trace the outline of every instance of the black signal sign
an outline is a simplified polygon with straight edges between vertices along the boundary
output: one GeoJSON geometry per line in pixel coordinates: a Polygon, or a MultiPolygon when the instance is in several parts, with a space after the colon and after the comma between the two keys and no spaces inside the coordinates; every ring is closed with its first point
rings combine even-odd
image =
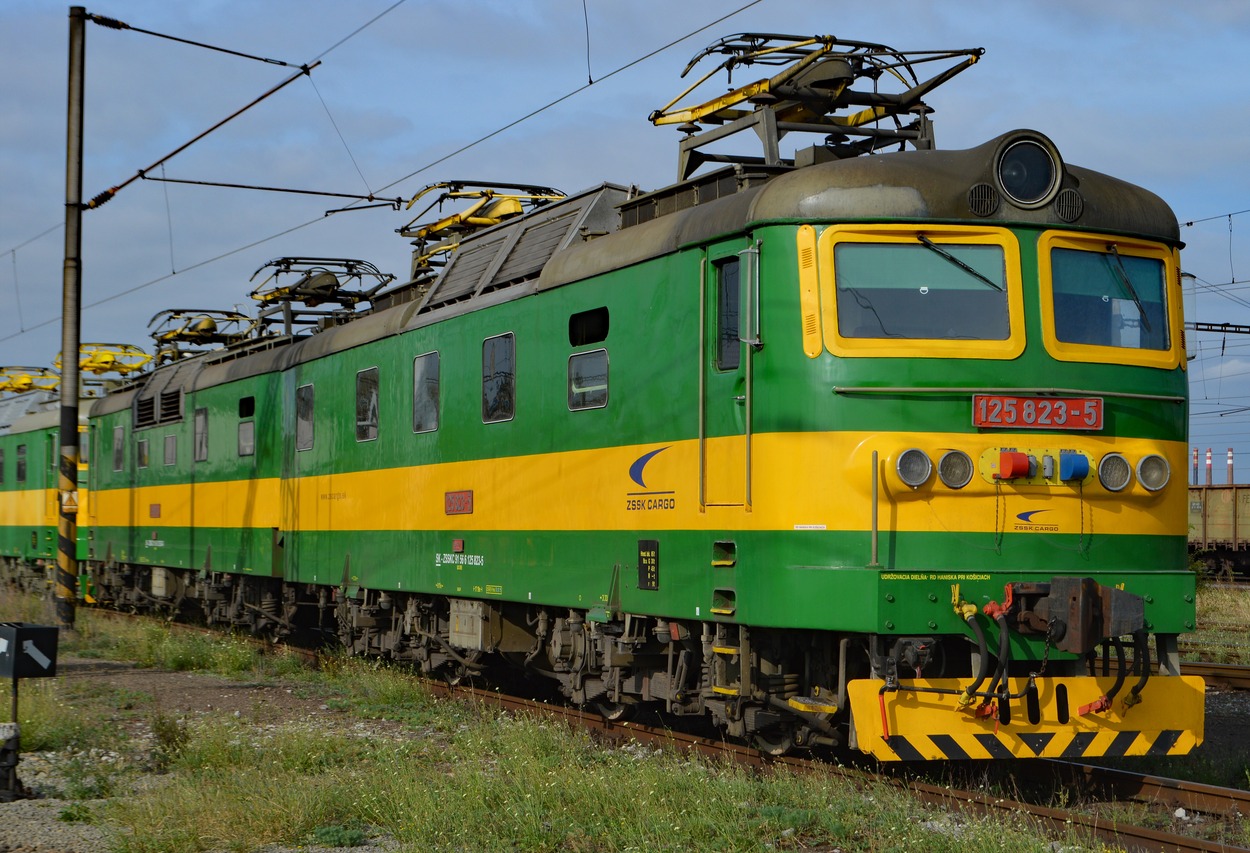
{"type": "Polygon", "coordinates": [[[56,676],[56,665],[59,628],[52,626],[29,625],[22,623],[0,623],[0,678],[13,679],[51,677],[56,676]]]}

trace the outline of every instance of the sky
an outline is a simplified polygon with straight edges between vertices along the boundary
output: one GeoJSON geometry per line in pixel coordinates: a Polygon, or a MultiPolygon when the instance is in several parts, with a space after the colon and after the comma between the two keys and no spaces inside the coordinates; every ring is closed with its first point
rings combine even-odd
{"type": "MultiPolygon", "coordinates": [[[[985,48],[981,62],[929,95],[938,147],[964,149],[1020,127],[1038,130],[1053,139],[1066,162],[1102,171],[1153,190],[1171,205],[1181,224],[1188,321],[1250,324],[1250,4],[1229,0],[1050,0],[1046,2],[887,0],[861,4],[828,0],[403,0],[115,0],[86,10],[143,29],[289,63],[293,69],[91,24],[87,25],[83,196],[88,199],[123,182],[316,60],[321,65],[149,173],[174,178],[410,198],[427,183],[452,179],[537,183],[571,192],[609,181],[653,190],[675,181],[679,133],[646,120],[690,83],[679,76],[692,55],[722,36],[743,32],[827,34],[909,50],[985,48]]],[[[411,246],[394,232],[418,212],[383,207],[325,216],[334,199],[137,180],[103,206],[83,213],[82,340],[150,345],[148,322],[165,308],[251,310],[252,275],[268,261],[285,256],[361,258],[405,279],[411,246]]],[[[46,365],[59,353],[64,239],[68,6],[42,0],[5,0],[0,13],[0,364],[46,365]]],[[[1190,334],[1191,446],[1215,449],[1215,483],[1225,482],[1225,451],[1235,449],[1240,482],[1250,482],[1250,335],[1190,334]]],[[[732,81],[738,86],[767,73],[748,68],[732,81]]]]}

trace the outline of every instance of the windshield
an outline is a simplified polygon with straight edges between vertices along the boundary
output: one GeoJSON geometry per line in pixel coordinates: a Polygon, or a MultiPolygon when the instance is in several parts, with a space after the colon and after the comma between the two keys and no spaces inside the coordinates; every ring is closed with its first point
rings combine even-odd
{"type": "Polygon", "coordinates": [[[834,249],[838,330],[843,338],[886,338],[964,340],[1007,340],[1010,336],[1004,253],[1000,246],[933,242],[921,237],[917,243],[867,243],[839,242],[834,249]]]}
{"type": "Polygon", "coordinates": [[[1164,264],[1160,259],[1130,256],[1118,251],[1114,244],[1109,244],[1105,252],[1058,248],[1052,250],[1051,259],[1055,333],[1058,340],[1071,343],[1145,350],[1167,350],[1170,346],[1166,316],[1164,264]]]}

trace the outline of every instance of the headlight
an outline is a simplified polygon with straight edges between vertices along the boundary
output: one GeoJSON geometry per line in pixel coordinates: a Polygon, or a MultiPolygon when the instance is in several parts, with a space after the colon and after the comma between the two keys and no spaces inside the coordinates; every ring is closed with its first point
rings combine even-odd
{"type": "Polygon", "coordinates": [[[1138,479],[1147,490],[1157,491],[1163,488],[1168,482],[1170,478],[1170,467],[1165,458],[1157,454],[1150,454],[1139,460],[1136,470],[1138,479]]]}
{"type": "Polygon", "coordinates": [[[965,486],[970,482],[974,470],[972,461],[969,455],[959,450],[951,450],[942,455],[938,465],[938,476],[947,487],[954,489],[959,489],[965,486]]]}
{"type": "Polygon", "coordinates": [[[1018,206],[1028,209],[1039,207],[1050,202],[1058,190],[1062,171],[1057,152],[1049,141],[1039,137],[1027,136],[1010,142],[1000,155],[996,167],[996,174],[1001,191],[1018,206]]]}
{"type": "Polygon", "coordinates": [[[1124,456],[1118,453],[1110,453],[1103,457],[1098,466],[1098,477],[1103,486],[1110,491],[1117,492],[1122,490],[1129,484],[1132,474],[1132,467],[1124,456]]]}
{"type": "Polygon", "coordinates": [[[897,464],[897,471],[900,478],[903,482],[914,489],[925,483],[932,472],[932,463],[929,457],[921,450],[913,448],[905,451],[899,456],[897,464]]]}

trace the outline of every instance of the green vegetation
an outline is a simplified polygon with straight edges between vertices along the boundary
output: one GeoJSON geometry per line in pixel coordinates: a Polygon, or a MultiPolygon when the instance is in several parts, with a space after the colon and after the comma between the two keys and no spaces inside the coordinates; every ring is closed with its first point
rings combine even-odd
{"type": "Polygon", "coordinates": [[[793,849],[837,844],[846,849],[905,850],[1047,850],[1025,826],[1004,826],[925,809],[886,785],[863,787],[831,774],[796,775],[783,770],[765,778],[735,766],[637,745],[608,748],[548,720],[507,716],[463,706],[451,712],[458,721],[451,732],[403,731],[333,736],[296,725],[262,733],[233,720],[201,723],[173,765],[170,780],[157,791],[110,802],[99,819],[120,831],[114,844],[124,853],[221,849],[242,850],[278,843],[360,844],[368,834],[388,835],[410,850],[726,850],[793,849]]]}
{"type": "Polygon", "coordinates": [[[325,658],[320,671],[296,670],[287,656],[262,654],[246,643],[109,621],[83,609],[75,636],[62,638],[61,655],[130,657],[146,665],[199,667],[251,683],[277,678],[296,694],[318,699],[335,713],[317,721],[276,719],[259,707],[251,714],[179,719],[163,713],[152,697],[138,691],[108,689],[85,678],[25,683],[21,694],[24,731],[37,732],[67,781],[54,794],[74,800],[58,814],[64,821],[90,821],[105,829],[116,852],[253,851],[268,844],[359,846],[376,837],[387,836],[402,850],[796,850],[816,847],[881,851],[1048,850],[1053,836],[1043,837],[1025,818],[984,820],[924,806],[887,784],[848,780],[833,772],[759,774],[737,766],[631,742],[609,746],[546,719],[507,715],[470,703],[437,701],[407,672],[375,662],[341,657],[325,658]],[[133,785],[139,773],[162,772],[160,785],[133,785]]]}
{"type": "Polygon", "coordinates": [[[1202,584],[1197,599],[1198,630],[1182,639],[1184,659],[1217,663],[1250,664],[1250,589],[1228,585],[1202,584]]]}

